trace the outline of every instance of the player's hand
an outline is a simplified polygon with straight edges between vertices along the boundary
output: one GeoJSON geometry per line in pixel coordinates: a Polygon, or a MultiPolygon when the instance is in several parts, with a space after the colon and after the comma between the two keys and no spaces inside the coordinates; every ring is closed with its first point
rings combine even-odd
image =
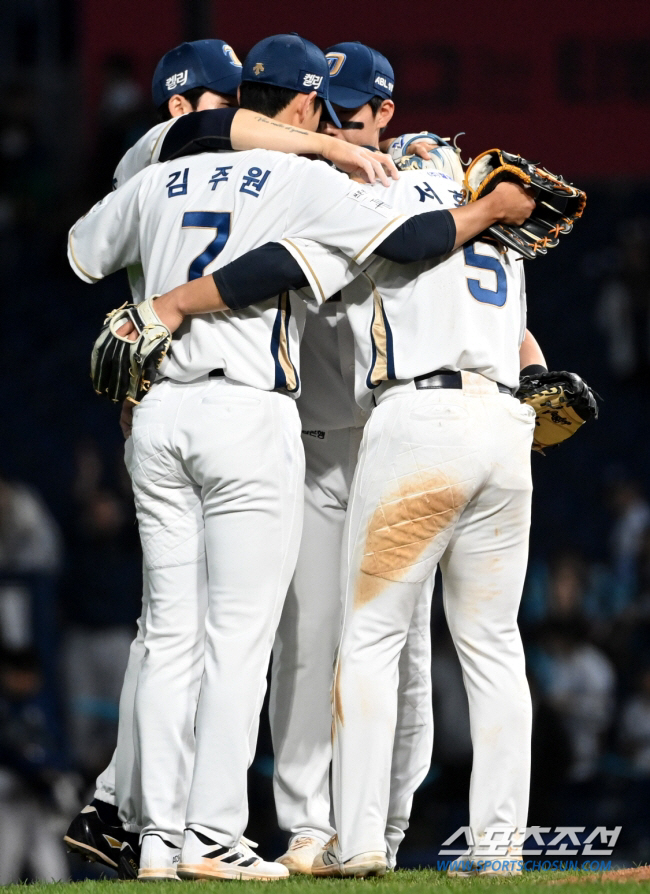
{"type": "Polygon", "coordinates": [[[521,225],[530,217],[535,208],[535,201],[530,192],[518,183],[512,182],[500,182],[487,198],[493,202],[495,218],[500,222],[512,225],[521,225]]]}
{"type": "Polygon", "coordinates": [[[125,440],[131,436],[132,432],[133,412],[134,404],[127,400],[123,402],[119,422],[125,440]]]}
{"type": "Polygon", "coordinates": [[[439,144],[430,139],[423,139],[414,142],[408,145],[405,155],[414,155],[428,161],[430,160],[430,153],[439,144]]]}
{"type": "Polygon", "coordinates": [[[323,135],[323,145],[321,155],[341,170],[351,175],[360,175],[367,183],[374,183],[377,178],[384,186],[388,186],[390,182],[389,178],[398,179],[399,175],[392,159],[383,153],[375,152],[345,141],[323,135]]]}
{"type": "Polygon", "coordinates": [[[137,336],[137,331],[135,327],[132,322],[128,322],[116,330],[117,334],[123,337],[127,338],[131,341],[135,341],[137,336]]]}

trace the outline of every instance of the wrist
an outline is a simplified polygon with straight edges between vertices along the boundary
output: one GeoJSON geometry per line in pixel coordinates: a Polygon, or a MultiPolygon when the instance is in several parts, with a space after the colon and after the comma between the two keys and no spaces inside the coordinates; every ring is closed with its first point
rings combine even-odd
{"type": "Polygon", "coordinates": [[[530,364],[520,370],[520,376],[535,376],[549,372],[547,368],[541,364],[530,364]]]}
{"type": "Polygon", "coordinates": [[[315,145],[314,151],[313,153],[321,156],[329,160],[330,156],[330,150],[335,147],[333,145],[335,138],[321,133],[315,133],[313,134],[315,145]]]}
{"type": "Polygon", "coordinates": [[[174,290],[171,292],[154,298],[153,307],[160,320],[173,332],[178,328],[187,314],[187,310],[181,306],[182,302],[179,293],[183,290],[174,290]]]}
{"type": "Polygon", "coordinates": [[[484,208],[487,220],[486,227],[491,226],[501,220],[504,215],[504,209],[498,193],[492,191],[481,200],[485,203],[484,208]]]}

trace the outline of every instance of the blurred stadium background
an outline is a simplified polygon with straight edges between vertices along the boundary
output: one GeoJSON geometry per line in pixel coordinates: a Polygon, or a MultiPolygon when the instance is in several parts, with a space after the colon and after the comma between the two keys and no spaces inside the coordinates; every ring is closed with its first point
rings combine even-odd
{"type": "MultiPolygon", "coordinates": [[[[521,613],[536,714],[530,824],[623,827],[614,855],[620,866],[650,859],[650,470],[648,466],[650,356],[650,7],[645,0],[549,0],[543,8],[484,4],[476,0],[442,6],[416,0],[400,6],[383,2],[341,6],[247,0],[233,5],[199,0],[3,0],[0,15],[0,272],[3,296],[0,367],[7,392],[0,441],[0,868],[8,848],[39,848],[45,861],[113,751],[121,680],[141,596],[139,545],[116,410],[93,394],[88,377],[90,345],[106,311],[127,298],[126,278],[117,275],[91,289],[69,272],[65,255],[67,228],[111,187],[112,171],[124,151],[155,121],[148,86],[159,56],[185,39],[220,36],[242,57],[253,43],[269,34],[295,30],[322,46],[358,38],[385,53],[395,67],[397,112],[389,134],[426,128],[448,137],[460,131],[464,158],[495,145],[537,160],[588,191],[586,215],[557,252],[527,264],[530,327],[544,347],[551,368],[576,370],[602,395],[601,420],[555,452],[533,458],[535,486],[530,568],[521,613]]],[[[466,821],[471,745],[462,679],[436,598],[433,619],[436,740],[432,770],[416,798],[411,830],[402,849],[402,866],[434,864],[441,842],[466,821]]],[[[271,794],[272,751],[264,724],[251,777],[251,834],[266,855],[282,853],[271,794]]],[[[69,870],[76,879],[92,870],[72,860],[69,870]]],[[[37,875],[25,862],[22,878],[37,875]]]]}

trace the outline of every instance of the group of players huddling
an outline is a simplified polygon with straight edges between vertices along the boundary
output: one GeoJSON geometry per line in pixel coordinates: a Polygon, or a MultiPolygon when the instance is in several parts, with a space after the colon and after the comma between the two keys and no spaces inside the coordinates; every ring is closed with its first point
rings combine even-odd
{"type": "Polygon", "coordinates": [[[544,369],[544,358],[528,329],[522,259],[478,237],[496,222],[520,224],[534,203],[522,187],[506,182],[477,202],[465,205],[458,154],[434,134],[406,135],[389,144],[393,159],[415,151],[412,169],[398,172],[379,144],[394,112],[394,73],[386,57],[359,42],[340,43],[324,52],[293,33],[258,42],[242,63],[220,39],[186,43],[165,54],[154,74],[153,98],[164,119],[127,152],[115,171],[114,189],[69,231],[69,260],[76,274],[89,283],[127,267],[135,302],[148,300],[175,337],[155,381],[141,403],[124,407],[125,459],[132,480],[144,559],[143,608],[122,689],[117,748],[91,802],[73,821],[64,839],[71,849],[138,879],[278,879],[298,873],[337,877],[379,875],[394,868],[416,790],[429,768],[433,740],[429,627],[433,578],[440,565],[447,621],[459,656],[469,700],[474,755],[469,820],[476,846],[467,856],[467,874],[483,871],[475,856],[498,828],[511,844],[499,873],[517,874],[528,805],[531,707],[516,619],[526,567],[531,494],[530,456],[535,412],[514,397],[521,371],[544,369]],[[279,825],[290,834],[289,850],[272,863],[259,857],[244,835],[248,818],[246,778],[254,753],[271,652],[273,656],[270,713],[275,760],[274,789],[279,825]]]}

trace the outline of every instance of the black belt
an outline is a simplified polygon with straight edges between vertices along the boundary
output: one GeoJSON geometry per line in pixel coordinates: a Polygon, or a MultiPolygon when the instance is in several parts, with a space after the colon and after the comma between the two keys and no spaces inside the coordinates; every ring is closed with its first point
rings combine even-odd
{"type": "Polygon", "coordinates": [[[210,378],[216,378],[225,377],[225,372],[223,368],[216,368],[218,369],[214,369],[208,374],[210,378]]]}
{"type": "MultiPolygon", "coordinates": [[[[414,378],[416,389],[435,389],[439,388],[450,389],[462,389],[462,375],[460,371],[436,370],[421,376],[414,378]]],[[[514,393],[514,389],[497,382],[496,385],[499,392],[508,394],[512,396],[514,393]]]]}

